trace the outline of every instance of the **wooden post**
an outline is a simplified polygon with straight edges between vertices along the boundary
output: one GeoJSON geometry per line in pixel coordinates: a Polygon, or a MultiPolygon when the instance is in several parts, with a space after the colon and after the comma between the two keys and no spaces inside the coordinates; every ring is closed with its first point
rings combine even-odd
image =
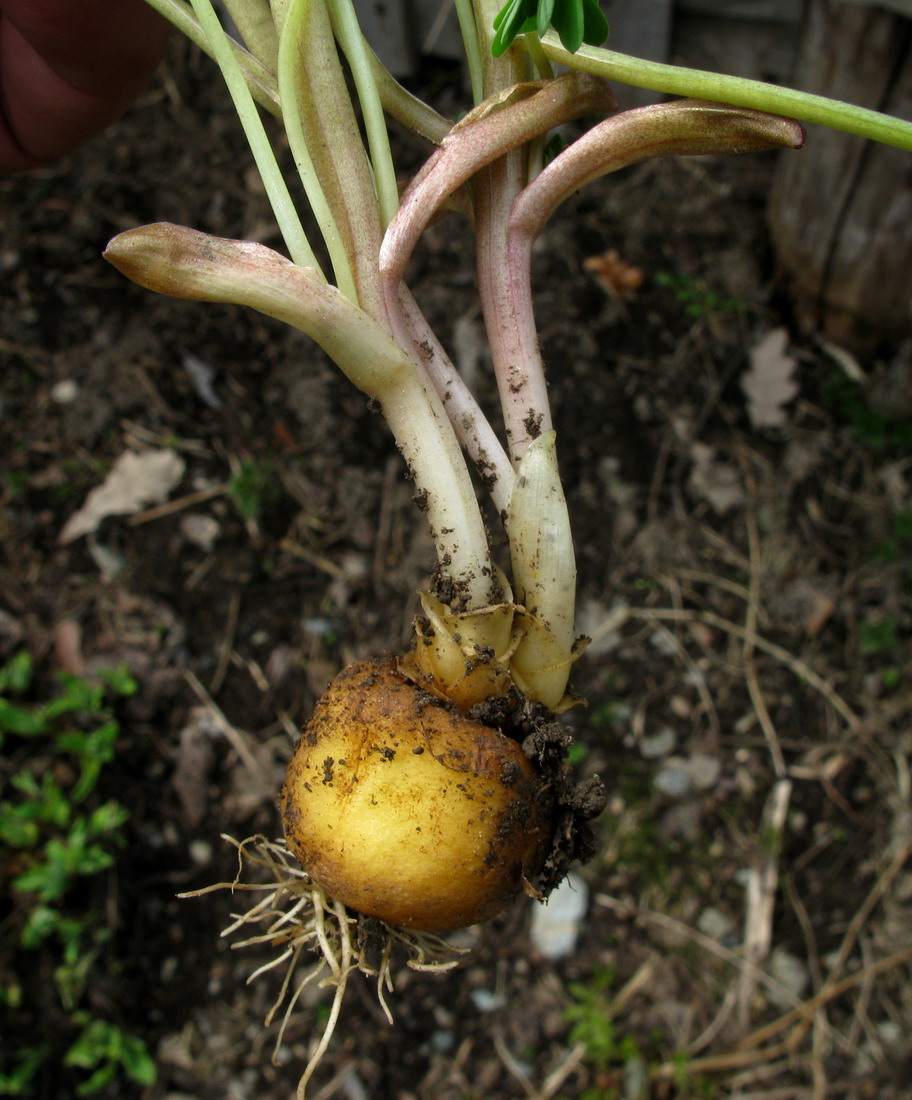
{"type": "MultiPolygon", "coordinates": [[[[800,326],[807,331],[817,331],[863,358],[894,348],[912,334],[912,154],[822,128],[811,127],[804,151],[781,156],[768,214],[780,269],[800,326]]],[[[882,9],[824,0],[811,0],[796,86],[912,120],[912,20],[882,9]]]]}

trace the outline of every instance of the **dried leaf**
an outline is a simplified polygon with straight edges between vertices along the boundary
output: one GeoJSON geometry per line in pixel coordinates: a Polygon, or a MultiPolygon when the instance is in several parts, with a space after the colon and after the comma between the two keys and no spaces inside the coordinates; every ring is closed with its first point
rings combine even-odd
{"type": "Polygon", "coordinates": [[[620,299],[628,297],[642,285],[645,276],[643,270],[623,260],[617,250],[610,249],[600,254],[591,256],[583,260],[583,269],[592,275],[602,288],[613,298],[620,299]]]}
{"type": "Polygon", "coordinates": [[[798,394],[799,388],[794,376],[797,364],[796,359],[786,353],[788,334],[785,328],[779,327],[769,332],[750,351],[750,367],[741,377],[741,387],[747,399],[747,411],[754,428],[778,427],[786,423],[787,415],[784,406],[798,394]]]}
{"type": "Polygon", "coordinates": [[[693,464],[688,483],[690,490],[697,496],[707,501],[717,514],[724,514],[744,503],[745,496],[738,470],[729,463],[716,458],[714,448],[700,443],[693,443],[690,454],[693,464]]]}
{"type": "Polygon", "coordinates": [[[128,515],[137,513],[146,506],[163,502],[180,480],[184,470],[184,460],[172,450],[161,449],[138,453],[126,451],[118,458],[104,482],[89,493],[82,508],[69,519],[59,537],[60,544],[67,544],[79,537],[97,529],[103,519],[112,515],[128,515]]]}

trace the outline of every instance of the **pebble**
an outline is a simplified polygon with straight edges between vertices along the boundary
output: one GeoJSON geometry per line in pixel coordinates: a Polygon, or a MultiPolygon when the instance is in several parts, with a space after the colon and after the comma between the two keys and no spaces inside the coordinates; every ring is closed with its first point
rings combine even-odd
{"type": "Polygon", "coordinates": [[[703,934],[716,941],[721,941],[733,934],[735,927],[735,923],[730,916],[716,907],[708,906],[699,915],[697,922],[697,929],[703,934]]]}
{"type": "Polygon", "coordinates": [[[77,397],[79,393],[79,386],[75,379],[63,379],[55,384],[50,391],[50,397],[56,403],[62,405],[67,405],[72,403],[77,397]]]}
{"type": "Polygon", "coordinates": [[[571,872],[567,877],[551,894],[545,904],[535,903],[530,931],[530,937],[535,950],[545,958],[554,961],[567,957],[574,952],[588,904],[588,887],[580,876],[571,872]]]}
{"type": "Polygon", "coordinates": [[[769,964],[769,974],[795,997],[790,997],[773,989],[769,989],[769,999],[779,1008],[785,1010],[794,1007],[795,999],[801,999],[809,983],[809,971],[804,962],[783,948],[776,948],[772,953],[769,964]]]}
{"type": "Polygon", "coordinates": [[[203,513],[187,513],[181,518],[180,527],[181,533],[187,541],[206,552],[211,551],[221,532],[220,523],[213,517],[203,513]]]}
{"type": "Polygon", "coordinates": [[[656,733],[642,738],[639,742],[640,755],[646,759],[656,759],[667,756],[674,750],[676,743],[676,733],[671,727],[664,727],[656,733]]]}
{"type": "Polygon", "coordinates": [[[679,757],[671,757],[657,773],[653,780],[654,787],[662,794],[670,798],[682,798],[690,793],[692,789],[692,781],[686,766],[686,761],[679,757]]]}

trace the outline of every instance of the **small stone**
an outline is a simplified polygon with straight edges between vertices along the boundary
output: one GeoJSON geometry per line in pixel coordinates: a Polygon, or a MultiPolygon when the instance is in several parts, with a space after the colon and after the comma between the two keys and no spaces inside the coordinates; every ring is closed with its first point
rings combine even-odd
{"type": "Polygon", "coordinates": [[[785,1010],[794,1007],[795,1002],[802,998],[809,983],[809,971],[804,962],[783,948],[776,948],[770,957],[769,968],[770,975],[793,996],[789,996],[774,989],[769,989],[769,998],[779,1008],[785,1010]]]}
{"type": "Polygon", "coordinates": [[[75,401],[79,393],[79,384],[73,379],[64,379],[54,385],[50,391],[50,397],[56,404],[63,405],[69,405],[75,401]]]}
{"type": "Polygon", "coordinates": [[[187,541],[208,553],[213,547],[221,532],[221,528],[218,522],[212,516],[201,513],[187,513],[182,518],[180,524],[181,533],[187,541]]]}
{"type": "Polygon", "coordinates": [[[486,1014],[504,1007],[506,1003],[505,997],[501,994],[484,989],[475,989],[470,992],[470,996],[473,1002],[480,1013],[486,1014]]]}
{"type": "Polygon", "coordinates": [[[588,888],[585,882],[579,875],[572,873],[550,894],[546,904],[536,904],[530,928],[530,937],[537,952],[545,958],[554,961],[570,956],[574,952],[583,919],[588,908],[588,888]]]}
{"type": "Polygon", "coordinates": [[[687,770],[694,788],[699,791],[704,791],[712,788],[717,783],[721,770],[721,764],[717,757],[704,754],[694,754],[687,760],[687,770]]]}
{"type": "Polygon", "coordinates": [[[646,759],[658,759],[668,755],[674,750],[676,743],[676,733],[671,727],[664,727],[655,734],[642,738],[639,742],[639,752],[646,759]]]}
{"type": "Polygon", "coordinates": [[[660,793],[670,798],[682,798],[692,792],[692,780],[685,760],[679,757],[670,757],[654,778],[653,784],[660,793]]]}
{"type": "Polygon", "coordinates": [[[702,911],[697,920],[697,929],[703,934],[716,941],[721,941],[732,934],[735,928],[735,923],[729,915],[715,907],[709,906],[702,911]]]}
{"type": "Polygon", "coordinates": [[[212,861],[213,854],[212,845],[206,841],[201,839],[197,839],[190,842],[189,847],[189,853],[193,861],[199,866],[204,867],[209,865],[212,861]]]}

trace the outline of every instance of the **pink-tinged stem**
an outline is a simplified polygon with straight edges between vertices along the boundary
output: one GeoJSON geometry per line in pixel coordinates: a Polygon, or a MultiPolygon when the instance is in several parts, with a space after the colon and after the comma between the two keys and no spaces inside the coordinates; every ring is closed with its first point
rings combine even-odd
{"type": "Polygon", "coordinates": [[[405,285],[400,283],[400,299],[402,320],[411,337],[411,343],[441,401],[459,440],[475,466],[498,511],[503,515],[508,508],[515,479],[513,467],[497,435],[405,285]]]}
{"type": "Polygon", "coordinates": [[[486,300],[495,319],[489,322],[493,342],[497,344],[495,359],[513,462],[521,458],[531,441],[550,427],[544,376],[533,313],[531,289],[531,253],[534,240],[557,207],[584,184],[633,163],[662,156],[715,154],[757,151],[780,147],[801,147],[804,130],[793,121],[753,111],[690,99],[636,109],[611,117],[590,130],[550,163],[517,197],[508,216],[504,244],[495,236],[485,263],[486,300]]]}
{"type": "Polygon", "coordinates": [[[553,127],[580,115],[610,109],[614,101],[607,83],[569,73],[556,80],[519,85],[480,105],[454,127],[414,179],[403,196],[398,214],[387,229],[380,251],[379,267],[391,301],[395,303],[396,289],[418,239],[444,201],[477,172],[506,153],[553,127]]]}

